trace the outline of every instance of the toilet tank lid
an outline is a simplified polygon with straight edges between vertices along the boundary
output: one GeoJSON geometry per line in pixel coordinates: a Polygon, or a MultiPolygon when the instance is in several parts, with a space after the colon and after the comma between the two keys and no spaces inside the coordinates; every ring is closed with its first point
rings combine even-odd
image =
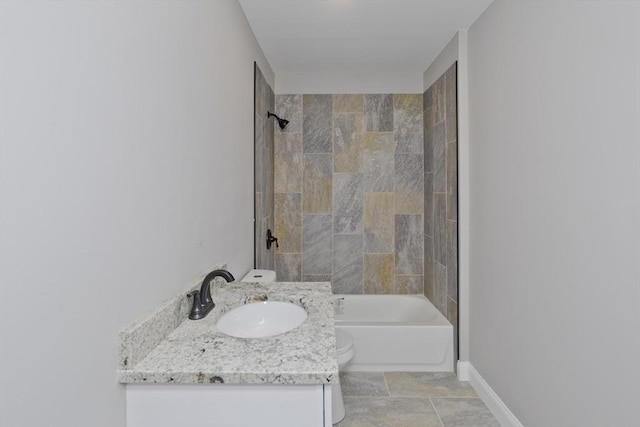
{"type": "Polygon", "coordinates": [[[272,270],[255,269],[248,272],[241,281],[244,282],[274,282],[276,279],[276,272],[272,270]]]}

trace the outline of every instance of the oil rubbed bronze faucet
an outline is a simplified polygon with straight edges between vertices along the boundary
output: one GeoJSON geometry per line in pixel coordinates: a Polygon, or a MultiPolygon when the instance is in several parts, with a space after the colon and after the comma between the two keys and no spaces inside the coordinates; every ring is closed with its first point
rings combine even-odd
{"type": "Polygon", "coordinates": [[[215,270],[206,275],[202,283],[200,290],[195,290],[186,295],[189,297],[193,297],[193,303],[189,318],[189,319],[194,320],[203,319],[216,306],[212,299],[210,289],[210,282],[217,277],[223,277],[228,282],[233,282],[235,279],[231,273],[225,270],[219,269],[220,270],[215,270]]]}

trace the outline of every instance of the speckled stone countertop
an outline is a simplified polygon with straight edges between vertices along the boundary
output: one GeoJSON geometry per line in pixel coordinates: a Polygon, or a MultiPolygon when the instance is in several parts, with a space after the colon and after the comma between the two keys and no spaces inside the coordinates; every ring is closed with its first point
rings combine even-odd
{"type": "MultiPolygon", "coordinates": [[[[222,285],[213,295],[216,306],[203,320],[192,321],[187,318],[135,364],[127,363],[126,356],[119,370],[119,381],[123,383],[176,383],[277,384],[329,384],[338,382],[338,368],[336,360],[336,347],[331,288],[329,282],[291,282],[253,283],[234,282],[222,285]],[[219,332],[216,327],[217,320],[226,312],[240,305],[264,300],[285,301],[302,306],[308,313],[307,319],[298,327],[286,333],[267,338],[249,339],[231,337],[219,332]]],[[[120,340],[131,346],[135,344],[124,330],[120,340]]],[[[127,354],[128,349],[121,349],[121,353],[127,354]]]]}

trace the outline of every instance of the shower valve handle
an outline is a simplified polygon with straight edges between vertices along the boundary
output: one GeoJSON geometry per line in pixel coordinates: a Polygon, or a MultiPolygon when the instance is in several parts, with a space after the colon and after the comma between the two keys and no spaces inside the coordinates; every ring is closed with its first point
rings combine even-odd
{"type": "Polygon", "coordinates": [[[275,237],[273,235],[270,229],[268,229],[267,232],[267,236],[266,243],[267,249],[271,249],[272,244],[274,243],[276,244],[276,248],[279,248],[278,241],[279,240],[275,237]]]}

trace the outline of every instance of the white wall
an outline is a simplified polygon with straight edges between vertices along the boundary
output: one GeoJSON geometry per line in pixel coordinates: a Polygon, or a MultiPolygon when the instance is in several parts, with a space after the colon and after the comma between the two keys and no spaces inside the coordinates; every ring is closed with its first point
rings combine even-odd
{"type": "Polygon", "coordinates": [[[4,1],[0,3],[0,308],[1,362],[0,425],[10,427],[71,427],[124,426],[124,388],[116,382],[118,331],[127,323],[175,293],[217,261],[228,261],[231,271],[240,276],[253,265],[253,158],[253,60],[257,60],[271,85],[274,77],[236,1],[24,2],[4,1]]]}
{"type": "Polygon", "coordinates": [[[457,32],[455,35],[438,55],[430,64],[427,69],[423,74],[423,91],[425,91],[443,75],[450,67],[454,63],[459,59],[459,35],[457,32]]]}
{"type": "Polygon", "coordinates": [[[640,317],[640,3],[633,1],[514,2],[496,1],[468,31],[469,76],[471,245],[470,362],[525,426],[640,426],[640,317]]]}
{"type": "Polygon", "coordinates": [[[328,94],[339,93],[343,94],[382,93],[423,93],[421,73],[393,72],[380,72],[372,71],[368,73],[344,73],[340,72],[330,73],[323,72],[315,73],[295,73],[279,72],[276,79],[275,93],[280,94],[328,94]]]}

